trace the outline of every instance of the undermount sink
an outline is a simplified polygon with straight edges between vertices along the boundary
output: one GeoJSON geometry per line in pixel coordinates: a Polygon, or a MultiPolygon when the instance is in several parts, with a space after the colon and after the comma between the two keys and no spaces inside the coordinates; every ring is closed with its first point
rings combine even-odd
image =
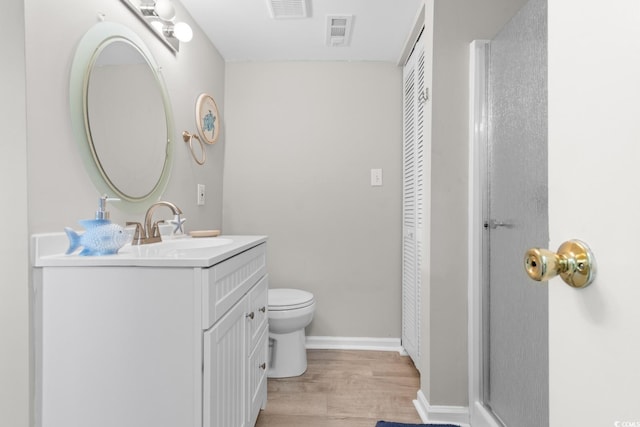
{"type": "Polygon", "coordinates": [[[160,242],[150,244],[136,245],[126,244],[118,253],[119,257],[132,255],[143,258],[153,257],[168,258],[183,258],[198,254],[203,254],[215,249],[234,243],[234,239],[217,237],[204,238],[183,237],[169,238],[160,242]]]}
{"type": "Polygon", "coordinates": [[[189,237],[170,240],[164,240],[160,243],[154,244],[162,247],[168,249],[186,250],[193,249],[201,249],[221,246],[229,244],[233,242],[231,239],[214,237],[208,238],[196,238],[189,237]]]}

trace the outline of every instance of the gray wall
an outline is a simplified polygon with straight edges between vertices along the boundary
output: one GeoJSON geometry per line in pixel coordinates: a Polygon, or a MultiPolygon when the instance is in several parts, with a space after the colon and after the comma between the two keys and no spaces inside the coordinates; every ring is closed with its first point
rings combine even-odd
{"type": "Polygon", "coordinates": [[[484,0],[471,2],[467,0],[426,0],[427,5],[433,4],[434,20],[425,24],[433,26],[433,54],[431,170],[431,226],[430,273],[429,282],[424,284],[427,315],[429,316],[429,328],[423,332],[424,347],[429,348],[427,374],[421,377],[421,388],[431,405],[466,406],[468,401],[467,346],[467,275],[468,121],[468,74],[469,44],[473,39],[491,39],[526,1],[522,0],[484,0]]]}
{"type": "MultiPolygon", "coordinates": [[[[144,40],[162,71],[172,104],[175,128],[174,141],[174,162],[171,178],[162,199],[173,201],[184,211],[188,230],[221,227],[221,196],[225,139],[224,130],[218,143],[207,147],[207,162],[203,167],[196,164],[181,137],[182,130],[195,131],[195,100],[202,91],[211,94],[217,102],[224,121],[224,61],[215,48],[183,10],[180,4],[176,3],[179,18],[191,24],[195,36],[190,43],[182,44],[180,52],[176,56],[151,33],[149,29],[119,0],[94,0],[88,1],[62,0],[54,2],[25,0],[26,27],[27,99],[29,175],[29,221],[31,233],[61,231],[65,225],[79,228],[76,220],[92,217],[99,194],[86,172],[72,133],[69,109],[69,75],[77,43],[89,28],[98,22],[98,13],[105,13],[105,20],[121,23],[133,30],[144,40]],[[196,186],[199,182],[206,185],[207,203],[204,207],[196,205],[196,186]],[[55,31],[50,28],[55,22],[55,31]]],[[[130,214],[115,202],[110,207],[113,220],[121,224],[128,220],[142,220],[142,213],[130,214]]],[[[159,210],[158,215],[170,214],[159,210]]]]}
{"type": "Polygon", "coordinates": [[[0,69],[0,144],[2,155],[0,159],[0,194],[2,198],[0,213],[0,223],[4,225],[0,244],[0,426],[26,427],[30,424],[29,411],[29,336],[28,283],[27,175],[25,94],[24,19],[23,0],[9,0],[3,2],[0,17],[0,39],[7,41],[3,49],[3,60],[0,69]]]}
{"type": "Polygon", "coordinates": [[[307,334],[317,336],[400,338],[400,286],[401,202],[402,92],[401,69],[393,64],[354,62],[277,62],[273,63],[228,63],[226,75],[227,142],[224,189],[224,231],[234,233],[263,233],[269,235],[269,271],[271,287],[295,287],[313,292],[318,301],[316,314],[307,334]],[[383,187],[370,187],[370,168],[383,168],[383,187]]]}

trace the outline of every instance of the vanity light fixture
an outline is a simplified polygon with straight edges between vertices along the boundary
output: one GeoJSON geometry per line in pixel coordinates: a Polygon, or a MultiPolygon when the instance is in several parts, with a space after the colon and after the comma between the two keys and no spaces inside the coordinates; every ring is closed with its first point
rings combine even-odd
{"type": "Polygon", "coordinates": [[[193,32],[190,26],[184,22],[176,22],[176,15],[175,8],[171,0],[120,0],[126,5],[150,28],[152,29],[153,33],[171,49],[176,52],[179,52],[180,42],[189,42],[193,36],[193,32]]]}
{"type": "Polygon", "coordinates": [[[141,2],[140,6],[140,10],[144,16],[148,17],[152,17],[156,16],[165,21],[171,21],[175,19],[175,8],[170,0],[156,0],[158,1],[141,2]]]}
{"type": "Polygon", "coordinates": [[[183,22],[179,22],[174,24],[171,24],[163,28],[164,33],[169,37],[175,37],[180,41],[185,43],[191,41],[193,36],[193,32],[190,26],[183,22]]]}

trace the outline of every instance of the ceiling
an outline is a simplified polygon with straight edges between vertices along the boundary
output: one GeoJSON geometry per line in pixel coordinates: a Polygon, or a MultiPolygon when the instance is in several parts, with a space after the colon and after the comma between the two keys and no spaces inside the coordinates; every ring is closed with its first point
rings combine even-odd
{"type": "Polygon", "coordinates": [[[406,41],[412,29],[423,0],[305,0],[310,17],[304,18],[273,19],[271,15],[267,0],[180,0],[226,61],[384,61],[398,63],[406,41]],[[327,26],[327,15],[353,15],[349,46],[328,46],[326,42],[327,26]]]}

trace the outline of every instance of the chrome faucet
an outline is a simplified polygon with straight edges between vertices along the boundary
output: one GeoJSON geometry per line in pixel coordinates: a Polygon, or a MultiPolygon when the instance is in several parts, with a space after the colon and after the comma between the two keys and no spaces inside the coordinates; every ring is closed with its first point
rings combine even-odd
{"type": "Polygon", "coordinates": [[[132,243],[134,245],[140,245],[160,242],[162,241],[159,229],[159,224],[164,223],[164,220],[160,220],[153,223],[152,221],[153,213],[158,206],[165,206],[171,209],[174,215],[174,220],[180,227],[183,221],[180,218],[182,211],[173,203],[166,201],[158,201],[150,206],[145,215],[144,226],[137,222],[127,222],[126,225],[135,225],[136,228],[132,243]]]}

